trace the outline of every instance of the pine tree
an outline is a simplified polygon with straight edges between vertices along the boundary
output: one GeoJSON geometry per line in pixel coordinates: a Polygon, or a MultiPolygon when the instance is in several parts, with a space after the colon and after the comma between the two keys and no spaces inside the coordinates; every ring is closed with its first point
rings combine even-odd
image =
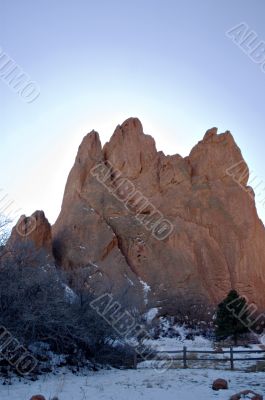
{"type": "Polygon", "coordinates": [[[249,308],[246,299],[238,294],[236,290],[231,290],[227,296],[218,306],[216,316],[216,328],[215,333],[217,340],[221,340],[226,338],[232,336],[236,346],[237,344],[238,336],[249,331],[248,327],[250,323],[249,318],[249,308]]]}

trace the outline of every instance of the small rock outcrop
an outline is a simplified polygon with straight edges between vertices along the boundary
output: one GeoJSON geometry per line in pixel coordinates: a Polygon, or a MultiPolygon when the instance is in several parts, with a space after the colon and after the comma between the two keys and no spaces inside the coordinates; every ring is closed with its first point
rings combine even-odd
{"type": "Polygon", "coordinates": [[[11,235],[5,247],[6,258],[14,255],[20,253],[27,258],[30,252],[31,260],[33,260],[34,252],[36,256],[36,263],[39,263],[38,255],[48,263],[54,262],[52,246],[52,235],[51,226],[43,211],[37,211],[29,217],[22,215],[16,225],[12,230],[11,235]]]}
{"type": "Polygon", "coordinates": [[[52,241],[51,226],[45,215],[43,211],[36,211],[29,217],[24,216],[26,215],[21,216],[15,227],[13,229],[8,244],[15,245],[17,241],[18,243],[31,241],[35,245],[36,249],[45,249],[47,252],[52,253],[52,241]]]}

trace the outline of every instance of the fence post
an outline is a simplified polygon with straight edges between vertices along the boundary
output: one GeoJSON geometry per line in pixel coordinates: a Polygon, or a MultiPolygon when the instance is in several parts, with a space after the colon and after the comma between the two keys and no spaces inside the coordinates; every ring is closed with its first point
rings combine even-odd
{"type": "Polygon", "coordinates": [[[183,362],[184,368],[187,368],[187,348],[185,345],[183,348],[183,362]]]}
{"type": "Polygon", "coordinates": [[[234,370],[234,362],[233,351],[233,347],[230,347],[230,356],[231,370],[234,370]]]}
{"type": "Polygon", "coordinates": [[[137,355],[136,351],[134,351],[133,360],[133,368],[136,369],[137,369],[137,355]]]}

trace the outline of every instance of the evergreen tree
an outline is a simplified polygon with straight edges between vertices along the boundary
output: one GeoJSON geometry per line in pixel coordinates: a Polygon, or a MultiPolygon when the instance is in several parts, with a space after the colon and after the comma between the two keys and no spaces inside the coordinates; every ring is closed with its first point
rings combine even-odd
{"type": "Polygon", "coordinates": [[[249,318],[249,308],[246,299],[238,294],[236,290],[231,290],[227,296],[218,306],[216,316],[216,328],[215,333],[217,340],[221,340],[226,338],[232,336],[236,346],[237,344],[238,336],[249,331],[248,327],[250,323],[249,318]]]}

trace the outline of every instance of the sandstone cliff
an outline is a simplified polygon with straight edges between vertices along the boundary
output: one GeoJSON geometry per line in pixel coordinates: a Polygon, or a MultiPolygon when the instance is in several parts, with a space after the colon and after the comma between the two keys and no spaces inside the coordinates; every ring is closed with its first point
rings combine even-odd
{"type": "Polygon", "coordinates": [[[255,203],[249,194],[251,189],[247,187],[248,170],[241,153],[229,131],[218,135],[216,127],[207,131],[203,139],[192,150],[189,156],[184,158],[177,154],[169,156],[157,151],[153,137],[144,134],[141,122],[135,118],[130,118],[117,128],[108,143],[102,148],[98,133],[93,131],[84,138],[69,176],[59,217],[52,229],[53,251],[57,264],[66,269],[73,269],[85,266],[91,266],[91,285],[96,292],[110,291],[118,298],[123,299],[125,305],[147,308],[157,307],[162,312],[174,313],[185,300],[214,305],[226,296],[230,289],[234,288],[257,304],[260,309],[265,309],[265,229],[257,215],[255,203]],[[159,212],[173,227],[168,236],[159,240],[144,223],[148,219],[151,226],[153,213],[159,212]],[[149,201],[136,216],[130,196],[132,187],[149,201]],[[111,166],[111,173],[102,184],[93,172],[98,165],[111,166]],[[234,165],[238,165],[236,178],[227,173],[234,165]],[[121,185],[121,179],[126,179],[126,190],[121,185]],[[121,189],[129,192],[115,196],[121,189]]]}
{"type": "MultiPolygon", "coordinates": [[[[223,298],[231,288],[234,288],[265,309],[264,289],[265,285],[265,230],[257,215],[255,204],[247,190],[248,175],[241,179],[241,187],[226,171],[234,165],[242,162],[243,171],[246,167],[241,153],[229,131],[219,135],[216,128],[207,131],[203,139],[192,150],[189,156],[184,158],[179,155],[166,156],[161,152],[157,152],[154,140],[151,136],[145,135],[140,121],[133,117],[117,127],[109,142],[102,148],[98,134],[93,131],[85,137],[80,147],[66,186],[61,213],[53,229],[53,241],[56,260],[65,268],[74,268],[92,263],[98,266],[107,278],[105,283],[119,296],[126,293],[137,303],[143,298],[148,307],[160,307],[175,310],[183,297],[215,304],[223,298]],[[126,178],[172,223],[174,228],[171,234],[163,240],[157,240],[136,217],[134,212],[129,209],[89,172],[101,161],[112,163],[113,169],[120,172],[122,178],[126,178]]],[[[120,181],[111,176],[113,187],[120,181]]],[[[148,214],[148,210],[144,209],[141,214],[148,214]]]]}

